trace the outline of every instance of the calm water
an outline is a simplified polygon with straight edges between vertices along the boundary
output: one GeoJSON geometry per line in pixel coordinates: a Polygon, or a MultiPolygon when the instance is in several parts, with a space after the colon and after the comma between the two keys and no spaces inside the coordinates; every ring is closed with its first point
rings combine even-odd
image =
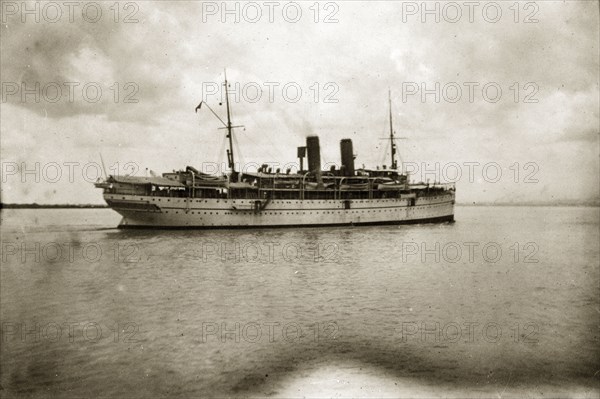
{"type": "Polygon", "coordinates": [[[2,323],[0,396],[99,396],[115,397],[200,396],[417,396],[567,396],[599,397],[599,208],[557,207],[457,207],[455,224],[378,227],[212,231],[125,231],[114,229],[120,218],[111,210],[3,210],[2,217],[1,318],[2,323]]]}

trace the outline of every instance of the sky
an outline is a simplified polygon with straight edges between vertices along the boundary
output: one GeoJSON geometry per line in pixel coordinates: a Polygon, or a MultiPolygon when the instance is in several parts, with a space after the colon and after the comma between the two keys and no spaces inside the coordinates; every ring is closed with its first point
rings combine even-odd
{"type": "Polygon", "coordinates": [[[0,44],[2,93],[0,116],[1,199],[3,203],[103,204],[101,191],[91,184],[104,173],[121,174],[149,175],[192,166],[205,171],[226,170],[223,126],[206,105],[194,112],[201,99],[225,120],[222,83],[227,69],[233,124],[244,126],[235,130],[237,169],[253,170],[262,162],[285,169],[296,161],[296,148],[310,135],[320,135],[323,167],[340,163],[339,140],[353,138],[357,166],[376,167],[389,162],[389,122],[388,89],[391,93],[393,125],[402,162],[414,181],[443,181],[456,183],[458,203],[599,201],[599,7],[597,1],[475,2],[348,1],[344,2],[202,2],[198,1],[76,2],[71,7],[62,2],[1,2],[0,44]]]}

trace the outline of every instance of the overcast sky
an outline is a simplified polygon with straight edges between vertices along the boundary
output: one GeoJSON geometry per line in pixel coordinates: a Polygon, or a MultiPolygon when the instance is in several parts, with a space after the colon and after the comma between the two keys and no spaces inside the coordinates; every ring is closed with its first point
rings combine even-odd
{"type": "Polygon", "coordinates": [[[226,110],[212,89],[219,89],[225,67],[231,84],[233,122],[246,127],[237,131],[237,160],[247,165],[260,162],[284,163],[296,161],[296,146],[303,145],[306,135],[317,134],[321,136],[322,162],[339,163],[339,139],[352,137],[358,164],[372,167],[389,162],[389,150],[382,139],[389,131],[387,90],[392,89],[394,129],[404,139],[398,142],[401,156],[417,180],[437,180],[435,172],[422,174],[423,162],[434,172],[439,161],[439,179],[454,179],[460,171],[456,198],[461,202],[594,200],[599,196],[599,49],[598,1],[478,2],[471,7],[462,2],[426,2],[433,14],[424,13],[422,2],[360,1],[319,3],[228,3],[229,13],[222,14],[222,2],[174,2],[80,3],[73,10],[61,3],[28,3],[28,15],[20,2],[3,2],[2,7],[1,50],[2,95],[1,114],[2,201],[6,203],[102,203],[101,191],[88,182],[96,176],[101,152],[107,168],[125,173],[125,163],[136,165],[136,175],[146,175],[146,169],[161,172],[226,160],[221,125],[205,106],[197,114],[193,111],[202,98],[224,119],[226,110]],[[422,88],[430,91],[422,98],[422,88]]]}

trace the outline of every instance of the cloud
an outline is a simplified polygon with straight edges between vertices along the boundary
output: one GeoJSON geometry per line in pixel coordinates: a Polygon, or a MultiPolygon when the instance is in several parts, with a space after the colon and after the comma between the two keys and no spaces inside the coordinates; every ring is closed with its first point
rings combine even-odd
{"type": "MultiPolygon", "coordinates": [[[[335,16],[337,23],[314,23],[314,12],[305,5],[300,22],[286,23],[277,7],[270,23],[265,10],[259,23],[222,21],[220,14],[204,16],[202,2],[138,2],[134,23],[121,23],[127,10],[121,9],[120,22],[115,24],[108,3],[102,3],[104,17],[94,24],[78,18],[73,22],[22,22],[18,16],[9,16],[1,28],[3,100],[0,118],[2,125],[2,159],[11,162],[42,160],[89,162],[101,151],[109,163],[135,161],[141,169],[167,170],[219,159],[223,132],[219,123],[206,109],[193,113],[207,83],[221,84],[226,66],[231,84],[239,84],[231,104],[234,122],[247,127],[237,135],[243,161],[295,161],[295,149],[310,134],[320,134],[324,161],[339,161],[339,139],[352,137],[359,157],[358,164],[375,165],[385,158],[383,138],[388,128],[387,90],[392,89],[395,131],[409,139],[400,143],[401,156],[408,161],[502,161],[505,168],[516,162],[538,161],[547,181],[532,187],[495,185],[484,190],[475,184],[463,186],[460,196],[489,201],[514,195],[534,200],[542,191],[564,196],[554,177],[579,176],[578,196],[586,198],[598,192],[597,154],[589,150],[598,144],[598,2],[538,2],[537,23],[522,23],[529,10],[521,8],[517,24],[509,4],[503,4],[503,17],[497,24],[485,21],[477,10],[471,23],[464,13],[459,23],[420,21],[420,15],[411,16],[403,23],[401,2],[341,2],[335,16]],[[33,96],[7,95],[7,84],[43,87],[54,81],[64,88],[60,101],[32,101],[33,96]],[[102,97],[96,102],[86,100],[82,87],[94,83],[101,87],[102,97]],[[503,90],[498,102],[486,101],[483,86],[492,83],[503,90]],[[460,100],[453,104],[443,96],[454,81],[462,90],[460,100]],[[249,101],[243,90],[253,85],[262,88],[262,98],[256,102],[249,101]],[[439,102],[429,93],[422,102],[422,88],[432,90],[439,83],[439,102]],[[302,89],[298,101],[285,100],[295,87],[302,89]],[[65,82],[78,82],[71,102],[65,82]],[[579,152],[581,156],[557,162],[548,160],[579,152]],[[416,84],[420,92],[406,96],[409,83],[416,84]],[[468,82],[474,82],[474,100],[469,102],[468,82]],[[538,102],[524,102],[527,95],[538,102]]],[[[87,181],[78,184],[50,185],[53,202],[100,202],[100,195],[87,181]]],[[[14,182],[2,192],[7,201],[35,201],[49,189],[41,183],[36,186],[14,182]]],[[[223,116],[224,109],[214,95],[209,104],[223,116]]],[[[320,9],[320,21],[333,10],[320,9]]],[[[88,97],[94,95],[94,87],[88,87],[88,97]]]]}

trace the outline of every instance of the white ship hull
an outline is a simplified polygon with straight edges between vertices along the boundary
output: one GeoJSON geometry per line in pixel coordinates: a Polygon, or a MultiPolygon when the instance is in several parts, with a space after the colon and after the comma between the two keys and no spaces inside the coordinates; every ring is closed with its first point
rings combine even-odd
{"type": "Polygon", "coordinates": [[[111,207],[124,217],[118,227],[207,228],[230,228],[320,226],[334,225],[393,224],[454,221],[454,191],[441,193],[436,196],[390,198],[386,199],[322,200],[272,200],[261,210],[256,209],[256,200],[248,199],[208,199],[111,194],[104,194],[104,198],[111,207]]]}

